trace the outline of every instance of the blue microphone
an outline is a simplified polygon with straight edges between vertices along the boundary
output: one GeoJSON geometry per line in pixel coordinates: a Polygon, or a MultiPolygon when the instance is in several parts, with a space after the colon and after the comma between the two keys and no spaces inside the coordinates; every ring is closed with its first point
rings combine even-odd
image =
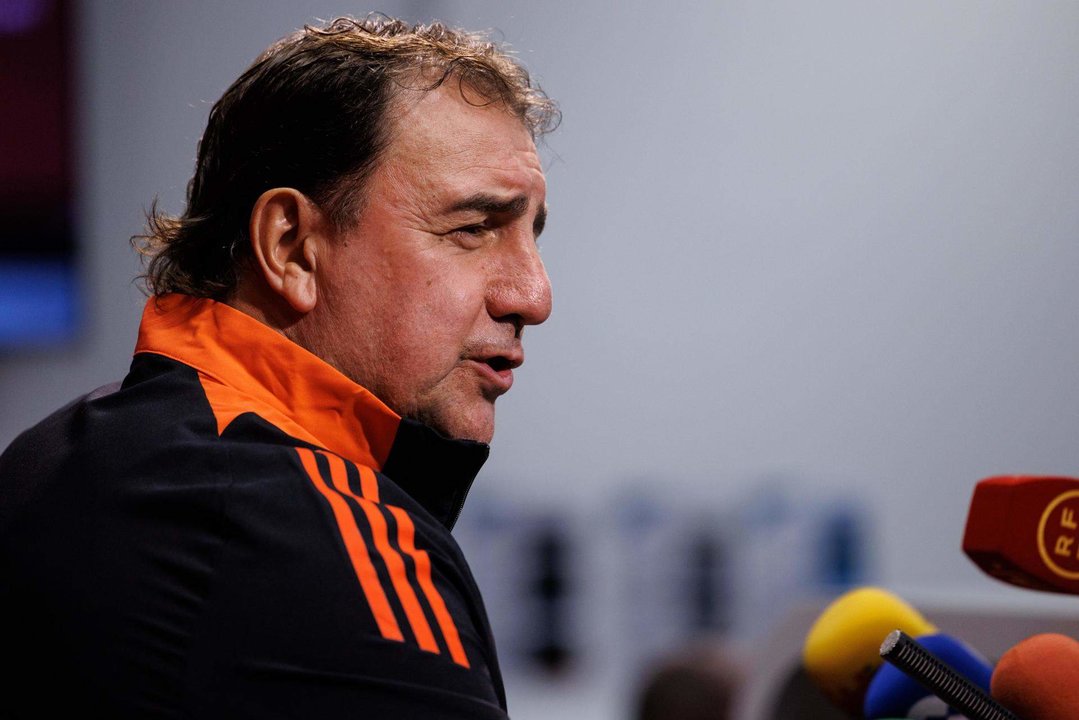
{"type": "MultiPolygon", "coordinates": [[[[959,712],[952,709],[929,690],[897,668],[886,663],[874,674],[864,700],[864,717],[868,720],[899,717],[920,720],[943,720],[962,716],[959,712]]],[[[936,633],[920,636],[917,641],[933,655],[988,693],[992,674],[992,667],[986,659],[964,643],[946,634],[936,633]]]]}

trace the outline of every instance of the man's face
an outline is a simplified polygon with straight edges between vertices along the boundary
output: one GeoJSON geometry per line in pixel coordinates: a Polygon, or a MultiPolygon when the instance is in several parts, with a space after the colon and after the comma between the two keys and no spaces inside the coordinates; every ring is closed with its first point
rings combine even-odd
{"type": "Polygon", "coordinates": [[[300,342],[377,396],[399,414],[422,421],[447,436],[490,442],[494,428],[494,403],[513,383],[512,369],[523,362],[521,327],[545,321],[551,310],[551,288],[535,243],[545,218],[545,181],[533,141],[521,122],[496,103],[480,107],[464,102],[457,82],[449,81],[436,90],[398,101],[390,144],[368,181],[358,223],[337,235],[323,250],[316,270],[318,277],[318,302],[298,328],[300,342]]]}

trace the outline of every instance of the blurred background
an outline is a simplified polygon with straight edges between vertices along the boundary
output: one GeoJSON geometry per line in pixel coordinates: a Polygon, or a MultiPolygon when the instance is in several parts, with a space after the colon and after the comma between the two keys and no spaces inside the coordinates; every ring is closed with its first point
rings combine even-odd
{"type": "Polygon", "coordinates": [[[0,219],[0,445],[78,394],[124,376],[144,299],[133,280],[141,266],[129,244],[153,198],[178,213],[210,105],[268,43],[306,22],[373,11],[488,30],[510,45],[564,112],[563,125],[542,144],[552,214],[540,246],[555,289],[555,313],[527,336],[528,359],[511,394],[501,401],[494,450],[456,530],[485,593],[502,656],[514,718],[630,718],[638,684],[659,656],[709,637],[743,658],[760,652],[800,607],[814,607],[855,583],[879,583],[917,602],[1079,617],[1079,600],[1012,589],[983,575],[963,556],[959,543],[974,482],[988,475],[1016,473],[1079,475],[1079,130],[1079,4],[1071,2],[706,2],[698,3],[385,0],[375,6],[343,1],[188,2],[0,0],[0,219]]]}

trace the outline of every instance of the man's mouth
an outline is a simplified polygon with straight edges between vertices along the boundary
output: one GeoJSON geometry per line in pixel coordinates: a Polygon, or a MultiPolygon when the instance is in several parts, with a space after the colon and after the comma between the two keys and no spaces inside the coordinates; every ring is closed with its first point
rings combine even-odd
{"type": "Polygon", "coordinates": [[[509,354],[483,353],[470,358],[484,382],[495,396],[503,394],[509,390],[513,382],[513,370],[521,365],[524,359],[523,354],[520,350],[515,350],[509,354]]]}
{"type": "Polygon", "coordinates": [[[496,357],[487,358],[484,362],[497,372],[501,372],[507,370],[511,370],[516,366],[507,358],[503,356],[494,356],[496,357]]]}

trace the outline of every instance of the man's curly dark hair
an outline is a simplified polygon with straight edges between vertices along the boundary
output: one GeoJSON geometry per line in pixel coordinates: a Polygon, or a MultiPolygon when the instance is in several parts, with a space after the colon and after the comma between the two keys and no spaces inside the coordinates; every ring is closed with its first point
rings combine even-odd
{"type": "Polygon", "coordinates": [[[251,209],[262,192],[275,187],[294,187],[321,207],[340,230],[352,226],[361,210],[364,184],[390,139],[392,124],[389,109],[402,89],[432,90],[447,82],[458,83],[464,98],[471,103],[500,103],[523,122],[534,138],[552,130],[560,120],[556,105],[532,82],[526,70],[500,46],[481,35],[449,28],[439,23],[414,26],[400,20],[374,15],[361,19],[339,18],[321,27],[308,26],[272,44],[214,105],[199,146],[195,172],[188,186],[186,210],[178,218],[159,211],[156,200],[148,212],[148,230],[131,241],[148,260],[144,281],[153,295],[175,292],[221,300],[229,298],[251,253],[248,226],[251,209]]]}

